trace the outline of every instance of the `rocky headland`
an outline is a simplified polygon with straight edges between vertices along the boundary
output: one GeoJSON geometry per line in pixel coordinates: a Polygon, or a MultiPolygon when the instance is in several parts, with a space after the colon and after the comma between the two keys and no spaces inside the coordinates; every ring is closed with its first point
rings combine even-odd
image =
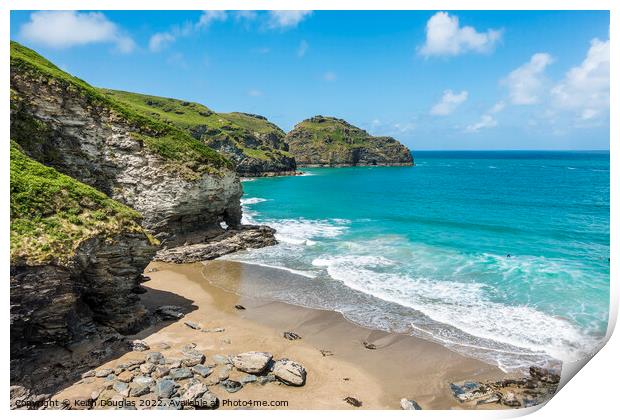
{"type": "Polygon", "coordinates": [[[375,137],[341,119],[319,115],[298,123],[287,135],[285,139],[289,146],[289,151],[295,158],[298,165],[307,167],[320,166],[338,167],[347,166],[413,166],[413,159],[409,150],[394,138],[390,137],[375,137]]]}
{"type": "Polygon", "coordinates": [[[181,100],[106,89],[100,89],[104,95],[123,104],[134,111],[154,119],[172,124],[208,146],[220,152],[234,163],[237,172],[240,176],[249,177],[292,175],[296,174],[296,163],[294,157],[289,153],[284,131],[264,117],[259,115],[236,112],[230,113],[217,113],[201,104],[181,100]]]}

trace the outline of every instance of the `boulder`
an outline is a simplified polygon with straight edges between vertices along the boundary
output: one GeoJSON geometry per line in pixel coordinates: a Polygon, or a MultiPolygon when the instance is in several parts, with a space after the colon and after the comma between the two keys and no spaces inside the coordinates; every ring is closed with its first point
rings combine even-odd
{"type": "Polygon", "coordinates": [[[157,397],[162,399],[165,398],[171,398],[175,392],[178,385],[172,380],[167,379],[163,379],[156,382],[154,392],[157,397]]]}
{"type": "Polygon", "coordinates": [[[273,373],[277,379],[288,385],[297,386],[304,386],[306,379],[306,370],[301,364],[287,359],[282,359],[275,362],[273,369],[273,373]]]}
{"type": "Polygon", "coordinates": [[[244,372],[253,374],[256,373],[260,373],[264,371],[272,359],[272,355],[270,353],[262,352],[250,351],[252,352],[241,353],[234,357],[232,361],[235,367],[239,370],[244,372]]]}
{"type": "Polygon", "coordinates": [[[191,369],[195,374],[199,375],[204,378],[205,377],[209,376],[213,371],[213,369],[209,367],[199,364],[197,365],[192,367],[191,369]]]}
{"type": "Polygon", "coordinates": [[[420,410],[422,409],[416,401],[410,399],[404,398],[403,397],[400,401],[400,405],[403,410],[420,410]]]}
{"type": "Polygon", "coordinates": [[[151,352],[146,355],[146,362],[148,362],[156,365],[160,365],[165,363],[165,358],[163,354],[159,352],[151,352]]]}

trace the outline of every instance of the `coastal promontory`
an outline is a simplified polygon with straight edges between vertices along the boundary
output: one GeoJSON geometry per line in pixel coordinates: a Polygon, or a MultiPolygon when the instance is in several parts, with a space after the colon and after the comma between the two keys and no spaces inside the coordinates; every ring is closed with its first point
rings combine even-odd
{"type": "Polygon", "coordinates": [[[413,165],[413,159],[409,149],[392,137],[375,137],[363,130],[350,124],[342,119],[318,115],[300,122],[287,135],[285,140],[288,144],[290,153],[294,156],[299,166],[409,166],[413,165]]]}

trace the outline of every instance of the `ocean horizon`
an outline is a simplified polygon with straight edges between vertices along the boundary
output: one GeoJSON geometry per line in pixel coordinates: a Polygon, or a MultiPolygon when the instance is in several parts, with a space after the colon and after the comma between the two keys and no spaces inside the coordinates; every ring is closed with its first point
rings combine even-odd
{"type": "Polygon", "coordinates": [[[284,269],[297,275],[261,292],[263,296],[308,307],[335,310],[357,324],[382,330],[405,333],[433,340],[461,353],[492,363],[507,371],[523,370],[534,364],[544,365],[581,359],[598,346],[606,333],[609,309],[609,151],[414,151],[415,167],[301,168],[305,176],[247,179],[244,183],[244,222],[266,224],[277,229],[278,246],[245,251],[223,258],[284,269]]]}

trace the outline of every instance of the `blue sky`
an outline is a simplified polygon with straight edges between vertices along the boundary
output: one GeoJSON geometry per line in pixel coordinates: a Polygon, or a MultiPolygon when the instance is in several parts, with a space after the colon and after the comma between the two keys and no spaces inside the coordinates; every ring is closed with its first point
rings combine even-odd
{"type": "Polygon", "coordinates": [[[288,131],[299,121],[317,114],[338,116],[377,135],[392,135],[413,149],[609,149],[609,12],[549,12],[537,11],[499,12],[447,11],[237,12],[169,11],[37,12],[17,11],[11,13],[11,37],[43,54],[62,68],[96,86],[113,88],[195,101],[221,112],[240,111],[261,114],[288,131]]]}

